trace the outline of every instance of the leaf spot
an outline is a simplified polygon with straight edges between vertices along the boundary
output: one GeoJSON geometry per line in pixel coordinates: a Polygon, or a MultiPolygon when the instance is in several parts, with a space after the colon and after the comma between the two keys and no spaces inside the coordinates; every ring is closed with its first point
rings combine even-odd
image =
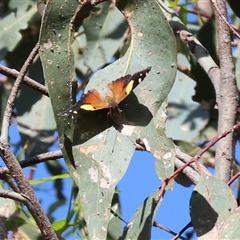
{"type": "Polygon", "coordinates": [[[51,49],[53,44],[52,43],[52,42],[49,38],[48,41],[45,43],[43,43],[43,47],[47,49],[51,49]]]}
{"type": "Polygon", "coordinates": [[[109,188],[109,184],[110,185],[108,181],[105,180],[107,179],[101,178],[100,181],[100,187],[105,189],[109,188]]]}
{"type": "Polygon", "coordinates": [[[87,156],[88,156],[88,154],[95,151],[98,147],[97,145],[90,145],[92,146],[85,147],[81,147],[80,146],[79,151],[87,156]]]}
{"type": "Polygon", "coordinates": [[[168,152],[164,154],[163,157],[164,161],[166,159],[170,159],[172,157],[172,153],[170,152],[168,152]]]}
{"type": "Polygon", "coordinates": [[[91,167],[88,171],[88,172],[90,176],[90,177],[94,183],[98,182],[98,170],[91,167]]]}

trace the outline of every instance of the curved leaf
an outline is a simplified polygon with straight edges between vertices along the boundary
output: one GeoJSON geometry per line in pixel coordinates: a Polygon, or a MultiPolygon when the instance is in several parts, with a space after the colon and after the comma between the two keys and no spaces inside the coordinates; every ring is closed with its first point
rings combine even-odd
{"type": "MultiPolygon", "coordinates": [[[[70,104],[73,100],[73,86],[75,82],[75,78],[74,59],[71,47],[73,40],[73,25],[70,23],[78,6],[78,2],[74,0],[65,1],[63,0],[49,0],[47,2],[45,11],[43,16],[40,37],[40,55],[43,67],[44,75],[49,92],[50,99],[55,116],[70,104]]],[[[63,117],[56,117],[58,131],[63,150],[64,157],[70,170],[73,170],[74,163],[71,154],[71,141],[73,133],[73,122],[67,120],[63,117]]]]}
{"type": "Polygon", "coordinates": [[[36,12],[36,6],[29,2],[23,4],[17,8],[18,10],[17,12],[13,12],[8,15],[2,19],[1,18],[0,27],[1,31],[0,40],[0,45],[1,49],[0,54],[0,58],[2,59],[7,51],[12,51],[16,46],[22,38],[22,35],[20,34],[20,30],[23,29],[27,28],[28,24],[28,22],[36,12]]]}
{"type": "Polygon", "coordinates": [[[139,207],[134,215],[128,224],[124,229],[123,235],[119,238],[119,240],[130,239],[137,239],[142,240],[151,239],[151,230],[155,215],[160,205],[161,201],[159,201],[157,205],[155,199],[156,199],[159,193],[159,189],[157,189],[147,198],[144,200],[143,204],[139,207]]]}
{"type": "Polygon", "coordinates": [[[240,216],[240,208],[238,207],[235,211],[230,214],[221,224],[221,228],[220,237],[219,239],[237,239],[239,238],[239,234],[240,216]]]}
{"type": "MultiPolygon", "coordinates": [[[[160,149],[157,156],[160,161],[164,155],[169,163],[165,165],[170,169],[173,169],[172,161],[173,154],[169,157],[161,146],[162,142],[166,145],[162,139],[167,139],[163,131],[155,135],[156,129],[152,118],[156,113],[172,87],[176,71],[176,50],[175,41],[172,32],[157,3],[150,1],[119,1],[117,6],[123,13],[127,19],[130,26],[132,39],[129,49],[123,57],[104,69],[97,72],[90,81],[85,90],[96,89],[104,96],[106,92],[105,86],[110,82],[128,73],[133,74],[151,65],[152,69],[145,79],[120,105],[129,124],[122,124],[121,129],[116,129],[112,127],[111,120],[107,114],[108,110],[103,110],[91,112],[84,111],[80,112],[77,121],[74,132],[73,153],[76,165],[76,173],[79,177],[79,187],[81,195],[81,199],[84,213],[89,230],[90,238],[95,239],[105,239],[107,227],[110,215],[109,209],[111,201],[116,185],[125,172],[135,149],[135,143],[136,139],[145,135],[155,141],[154,150],[160,149]]],[[[167,147],[168,150],[173,147],[170,142],[171,147],[167,147]]],[[[169,173],[164,173],[165,177],[169,173]]]]}
{"type": "Polygon", "coordinates": [[[87,44],[83,50],[83,56],[85,65],[92,71],[96,71],[100,67],[110,62],[110,60],[116,52],[123,41],[124,34],[127,29],[127,24],[125,19],[115,6],[110,2],[105,2],[100,5],[100,10],[91,13],[91,15],[83,22],[84,31],[87,40],[87,44]]]}
{"type": "MultiPolygon", "coordinates": [[[[154,149],[161,148],[161,139],[166,137],[163,131],[156,136],[154,124],[152,118],[156,113],[172,87],[176,71],[176,44],[171,30],[159,7],[157,2],[139,0],[141,1],[118,1],[118,7],[126,17],[130,27],[132,40],[129,48],[125,55],[107,68],[96,73],[85,90],[96,88],[101,93],[105,92],[103,85],[129,73],[133,74],[151,65],[152,70],[146,78],[120,105],[127,122],[121,125],[121,129],[115,129],[112,125],[112,121],[108,116],[108,110],[90,112],[82,111],[78,116],[73,135],[73,121],[62,117],[56,117],[60,139],[64,146],[69,148],[68,157],[65,152],[65,158],[68,162],[73,156],[76,167],[75,171],[70,171],[78,186],[83,210],[91,239],[105,239],[110,215],[109,209],[116,185],[125,172],[135,149],[135,143],[136,139],[147,133],[142,130],[151,131],[150,136],[161,137],[156,142],[154,149]],[[71,141],[73,145],[71,156],[71,141]]],[[[53,108],[55,115],[67,108],[74,95],[72,93],[72,82],[75,75],[71,45],[73,41],[70,22],[77,5],[77,1],[59,1],[49,0],[44,14],[40,40],[42,45],[40,53],[44,69],[44,74],[46,79],[53,108]]],[[[165,154],[165,150],[160,150],[157,157],[160,161],[165,154]]]]}
{"type": "Polygon", "coordinates": [[[197,184],[191,197],[190,204],[190,210],[191,220],[194,227],[198,236],[207,239],[223,239],[218,235],[221,231],[221,225],[224,220],[236,209],[237,205],[235,198],[231,190],[228,185],[219,179],[212,177],[206,176],[202,176],[197,184]]]}

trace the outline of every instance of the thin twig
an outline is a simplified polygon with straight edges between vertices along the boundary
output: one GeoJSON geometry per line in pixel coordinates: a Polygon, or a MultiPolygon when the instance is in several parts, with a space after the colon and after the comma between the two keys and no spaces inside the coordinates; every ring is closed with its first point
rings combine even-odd
{"type": "Polygon", "coordinates": [[[181,237],[181,236],[188,228],[192,227],[192,225],[191,221],[177,234],[176,235],[172,240],[175,240],[181,237]]]}
{"type": "MultiPolygon", "coordinates": [[[[193,163],[188,166],[189,167],[184,168],[182,172],[192,181],[192,183],[196,185],[198,183],[200,176],[199,172],[195,163],[193,163]]],[[[183,152],[177,147],[175,147],[176,156],[175,165],[178,168],[180,168],[186,163],[188,162],[193,158],[187,154],[183,152]]],[[[199,163],[201,166],[201,168],[205,174],[210,175],[212,174],[207,170],[207,168],[200,163],[199,163]]]]}
{"type": "Polygon", "coordinates": [[[29,200],[30,199],[28,199],[20,194],[20,193],[8,191],[6,190],[0,190],[0,197],[3,198],[8,198],[22,203],[27,206],[32,204],[31,203],[29,200]]]}
{"type": "Polygon", "coordinates": [[[61,150],[56,150],[58,151],[54,151],[41,154],[34,156],[25,160],[20,161],[20,164],[22,168],[23,168],[36,164],[44,162],[51,160],[55,160],[59,158],[63,157],[62,152],[61,150]]]}
{"type": "Polygon", "coordinates": [[[17,81],[15,81],[8,99],[6,108],[4,112],[4,114],[2,126],[1,136],[7,143],[8,141],[8,133],[11,119],[12,111],[14,106],[14,102],[17,96],[18,90],[19,92],[20,85],[30,65],[33,61],[35,57],[38,53],[39,47],[39,43],[37,43],[30,54],[22,67],[16,80],[17,81]]]}
{"type": "MultiPolygon", "coordinates": [[[[58,151],[54,151],[41,154],[37,155],[21,161],[19,163],[22,168],[28,167],[36,164],[45,162],[51,160],[55,160],[63,157],[61,150],[56,150],[58,151]]],[[[3,179],[6,174],[10,174],[10,172],[8,168],[6,167],[0,167],[0,179],[3,179]]]]}
{"type": "MultiPolygon", "coordinates": [[[[22,78],[22,83],[34,89],[40,93],[41,93],[46,96],[50,96],[49,95],[47,88],[43,85],[30,78],[26,76],[24,76],[23,80],[22,78]]],[[[17,70],[13,69],[11,69],[2,65],[0,65],[0,73],[8,77],[15,78],[17,78],[19,74],[19,72],[17,70]]]]}
{"type": "Polygon", "coordinates": [[[9,169],[6,167],[0,167],[0,179],[3,180],[4,180],[6,174],[10,174],[9,169]]]}
{"type": "MultiPolygon", "coordinates": [[[[225,23],[236,36],[240,39],[240,36],[238,32],[239,31],[238,28],[231,24],[224,18],[223,19],[223,20],[225,23]]],[[[212,16],[208,14],[203,12],[199,13],[200,12],[193,9],[187,9],[187,11],[186,9],[187,13],[189,13],[197,15],[201,14],[200,15],[200,16],[208,19],[212,16]]],[[[177,10],[175,12],[179,14],[179,12],[180,8],[177,8],[177,10]]]]}
{"type": "Polygon", "coordinates": [[[212,139],[207,146],[200,150],[194,157],[190,159],[190,161],[186,163],[181,167],[174,172],[171,176],[164,180],[161,187],[157,198],[155,199],[157,203],[161,198],[164,193],[165,193],[165,189],[168,184],[180,174],[183,170],[184,169],[192,163],[195,162],[193,163],[197,164],[198,170],[200,173],[203,173],[203,169],[201,169],[201,167],[198,162],[199,158],[208,150],[213,146],[221,139],[227,136],[235,130],[240,127],[240,122],[239,122],[231,128],[226,131],[220,135],[212,139]]]}
{"type": "MultiPolygon", "coordinates": [[[[173,235],[177,235],[178,234],[168,228],[162,225],[155,221],[153,222],[153,226],[163,230],[173,235]]],[[[181,236],[178,236],[178,238],[183,240],[187,240],[187,239],[181,236]]]]}
{"type": "MultiPolygon", "coordinates": [[[[15,183],[12,178],[12,177],[9,176],[11,175],[6,175],[6,174],[2,176],[4,178],[0,178],[5,182],[11,187],[14,192],[20,193],[20,192],[16,185],[15,184],[15,183]]],[[[7,169],[8,171],[8,168],[7,169]]]]}
{"type": "Polygon", "coordinates": [[[218,5],[221,6],[222,6],[222,11],[225,8],[226,11],[226,7],[225,3],[223,6],[223,4],[219,4],[218,0],[216,1],[217,0],[212,0],[213,8],[215,16],[216,16],[216,12],[218,12],[218,15],[226,25],[238,38],[239,39],[240,39],[240,35],[239,34],[235,29],[227,20],[227,14],[223,14],[219,8],[218,5]]]}
{"type": "MultiPolygon", "coordinates": [[[[193,9],[188,9],[186,10],[188,14],[189,13],[196,15],[201,15],[199,16],[203,17],[208,19],[212,16],[208,14],[200,11],[200,12],[193,9]]],[[[179,11],[176,12],[179,13],[179,11]]]]}
{"type": "Polygon", "coordinates": [[[178,70],[183,73],[190,78],[194,80],[195,79],[193,75],[191,73],[190,69],[186,66],[182,65],[178,63],[177,66],[177,70],[178,70]]]}
{"type": "Polygon", "coordinates": [[[227,184],[230,186],[240,175],[240,172],[237,172],[228,182],[227,184]]]}

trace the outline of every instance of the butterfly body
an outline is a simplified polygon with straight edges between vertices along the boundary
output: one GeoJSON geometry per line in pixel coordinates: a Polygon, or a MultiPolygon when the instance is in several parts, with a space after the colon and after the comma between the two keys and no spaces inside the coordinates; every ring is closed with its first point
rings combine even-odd
{"type": "Polygon", "coordinates": [[[93,111],[107,108],[112,109],[117,108],[119,103],[128,96],[133,89],[145,78],[147,74],[151,69],[151,67],[149,67],[144,70],[136,73],[132,75],[127,75],[116,80],[112,82],[107,85],[108,93],[104,96],[103,96],[95,89],[93,89],[84,94],[80,100],[74,105],[65,111],[60,114],[62,115],[77,114],[80,109],[82,109],[88,111],[93,111]]]}

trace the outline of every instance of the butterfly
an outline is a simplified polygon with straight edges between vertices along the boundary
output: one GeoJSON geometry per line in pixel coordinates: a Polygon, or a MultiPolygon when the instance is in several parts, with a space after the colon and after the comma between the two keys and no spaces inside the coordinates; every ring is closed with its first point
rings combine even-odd
{"type": "Polygon", "coordinates": [[[88,111],[92,111],[109,108],[111,113],[111,109],[118,108],[118,104],[129,95],[134,88],[142,81],[143,81],[146,76],[150,71],[152,67],[149,67],[132,75],[129,74],[109,83],[107,87],[109,91],[109,95],[103,96],[95,89],[93,89],[84,94],[80,100],[75,104],[68,109],[58,115],[64,116],[68,115],[77,114],[80,109],[88,111]]]}

